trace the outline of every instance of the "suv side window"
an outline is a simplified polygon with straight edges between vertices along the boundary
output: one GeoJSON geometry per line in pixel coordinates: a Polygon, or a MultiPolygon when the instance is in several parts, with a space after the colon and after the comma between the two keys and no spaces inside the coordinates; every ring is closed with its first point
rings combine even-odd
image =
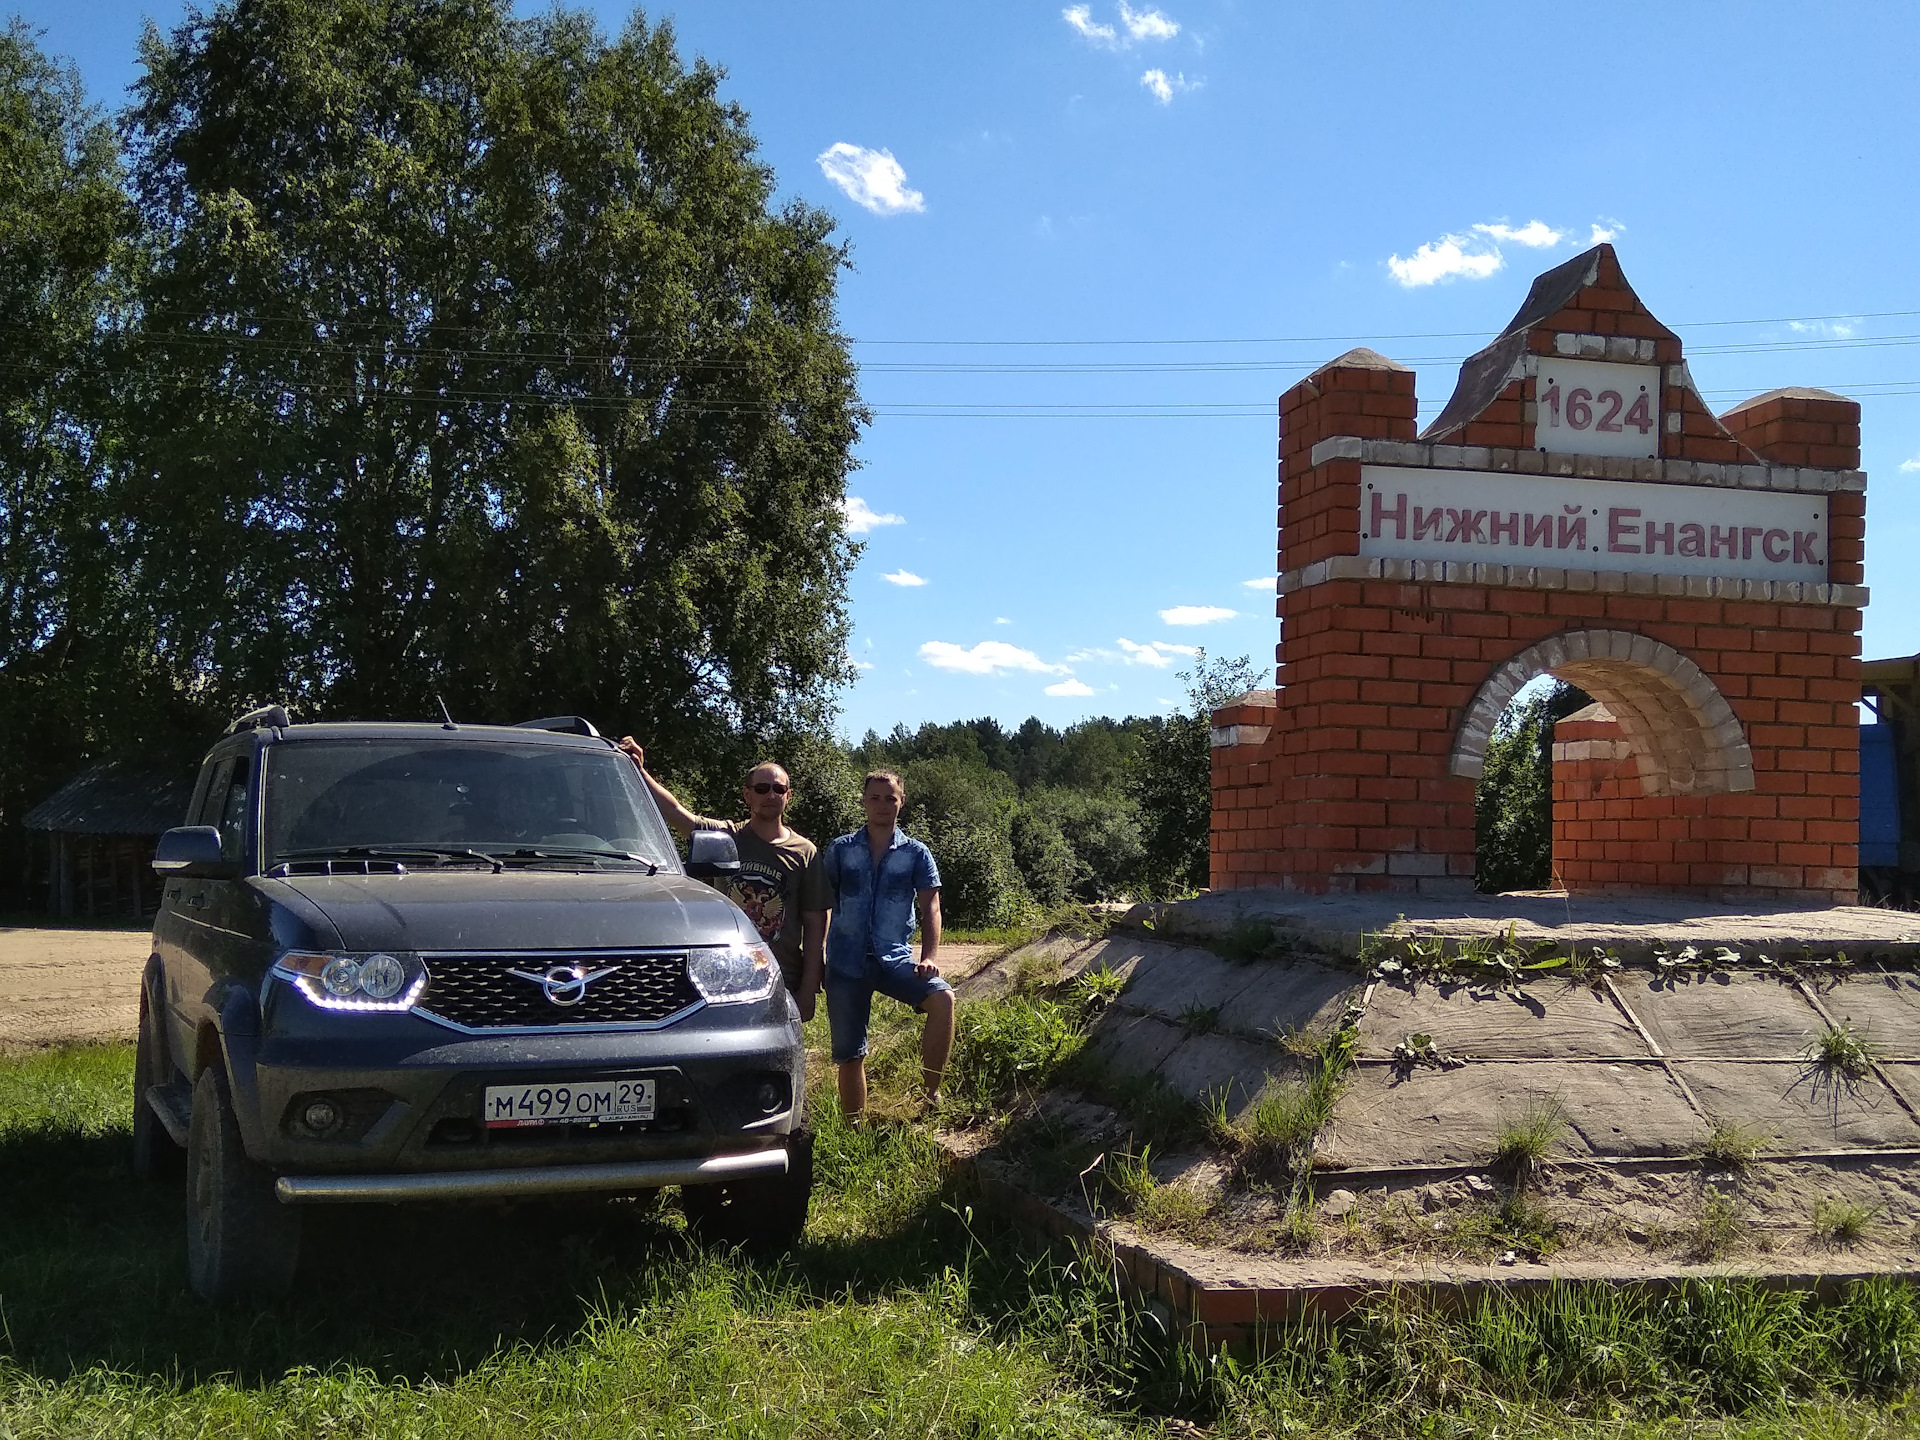
{"type": "Polygon", "coordinates": [[[229,862],[244,862],[247,824],[250,765],[249,757],[243,755],[235,758],[230,772],[215,792],[218,797],[219,811],[217,821],[221,835],[222,857],[229,862]]]}
{"type": "Polygon", "coordinates": [[[192,809],[186,823],[192,825],[217,825],[224,805],[227,783],[234,762],[231,756],[213,760],[205,767],[192,809]]]}

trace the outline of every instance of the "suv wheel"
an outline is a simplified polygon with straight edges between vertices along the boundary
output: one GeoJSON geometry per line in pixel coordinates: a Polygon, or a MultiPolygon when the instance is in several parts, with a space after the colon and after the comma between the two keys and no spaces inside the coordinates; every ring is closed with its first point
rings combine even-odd
{"type": "Polygon", "coordinates": [[[785,1248],[798,1243],[804,1234],[813,1183],[813,1132],[809,1126],[794,1130],[787,1141],[788,1171],[781,1176],[683,1188],[681,1205],[690,1225],[705,1242],[759,1248],[785,1248]]]}
{"type": "Polygon", "coordinates": [[[145,1180],[179,1176],[184,1164],[184,1152],[174,1142],[147,1099],[148,1089],[175,1080],[159,1031],[159,1023],[150,1006],[148,992],[143,985],[133,1082],[132,1167],[135,1178],[145,1180]]]}
{"type": "Polygon", "coordinates": [[[280,1294],[291,1287],[299,1255],[300,1219],[298,1212],[277,1202],[271,1175],[246,1157],[223,1068],[215,1064],[203,1072],[195,1086],[187,1156],[187,1243],[189,1282],[195,1293],[210,1300],[228,1300],[247,1294],[280,1294]]]}

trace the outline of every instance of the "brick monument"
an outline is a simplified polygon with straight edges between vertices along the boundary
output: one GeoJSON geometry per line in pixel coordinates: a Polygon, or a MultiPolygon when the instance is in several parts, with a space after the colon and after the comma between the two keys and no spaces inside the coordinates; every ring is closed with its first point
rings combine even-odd
{"type": "Polygon", "coordinates": [[[1364,348],[1334,359],[1280,397],[1277,687],[1244,696],[1213,714],[1211,880],[1214,889],[1267,885],[1307,892],[1470,890],[1475,866],[1474,787],[1494,722],[1526,681],[1551,673],[1591,694],[1598,706],[1562,722],[1555,741],[1554,869],[1570,890],[1667,890],[1723,898],[1853,903],[1856,893],[1858,697],[1865,494],[1857,403],[1817,389],[1772,390],[1715,417],[1694,387],[1679,339],[1649,312],[1625,280],[1612,247],[1603,244],[1538,277],[1520,311],[1494,342],[1466,361],[1441,416],[1418,434],[1413,372],[1364,348]]]}

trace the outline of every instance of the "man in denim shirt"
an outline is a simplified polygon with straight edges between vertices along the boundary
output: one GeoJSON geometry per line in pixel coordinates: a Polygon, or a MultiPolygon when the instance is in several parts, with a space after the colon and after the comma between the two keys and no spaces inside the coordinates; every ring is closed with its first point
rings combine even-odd
{"type": "Polygon", "coordinates": [[[826,999],[842,1110],[857,1123],[868,1101],[865,1067],[872,998],[876,990],[925,1014],[922,1042],[923,1077],[929,1102],[935,1103],[953,1044],[955,996],[936,963],[941,930],[938,870],[929,848],[898,830],[898,818],[904,802],[904,782],[890,770],[867,775],[861,800],[868,820],[864,829],[836,839],[819,855],[833,916],[826,943],[826,999]],[[913,960],[910,942],[918,913],[921,939],[918,964],[913,960]]]}

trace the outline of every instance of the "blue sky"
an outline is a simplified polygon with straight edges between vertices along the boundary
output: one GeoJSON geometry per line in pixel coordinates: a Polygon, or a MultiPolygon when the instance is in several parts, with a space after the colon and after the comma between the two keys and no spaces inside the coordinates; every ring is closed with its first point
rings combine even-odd
{"type": "MultiPolygon", "coordinates": [[[[1717,410],[1776,385],[1822,385],[1861,400],[1869,487],[1867,655],[1920,652],[1920,288],[1914,284],[1918,7],[1875,5],[1244,4],[1229,0],[947,6],[710,0],[648,11],[674,21],[683,50],[723,66],[785,194],[829,208],[853,247],[840,307],[875,415],[848,490],[872,522],[851,591],[861,680],[844,698],[845,731],[991,714],[1011,723],[1151,712],[1177,699],[1188,646],[1272,660],[1276,396],[1318,363],[1366,343],[1418,369],[1423,422],[1446,401],[1458,361],[1498,332],[1537,273],[1608,231],[1641,298],[1686,340],[1695,378],[1717,410]]],[[[108,105],[122,99],[143,14],[171,26],[182,6],[36,0],[21,10],[108,105]]],[[[592,6],[617,27],[627,7],[592,6]]]]}

